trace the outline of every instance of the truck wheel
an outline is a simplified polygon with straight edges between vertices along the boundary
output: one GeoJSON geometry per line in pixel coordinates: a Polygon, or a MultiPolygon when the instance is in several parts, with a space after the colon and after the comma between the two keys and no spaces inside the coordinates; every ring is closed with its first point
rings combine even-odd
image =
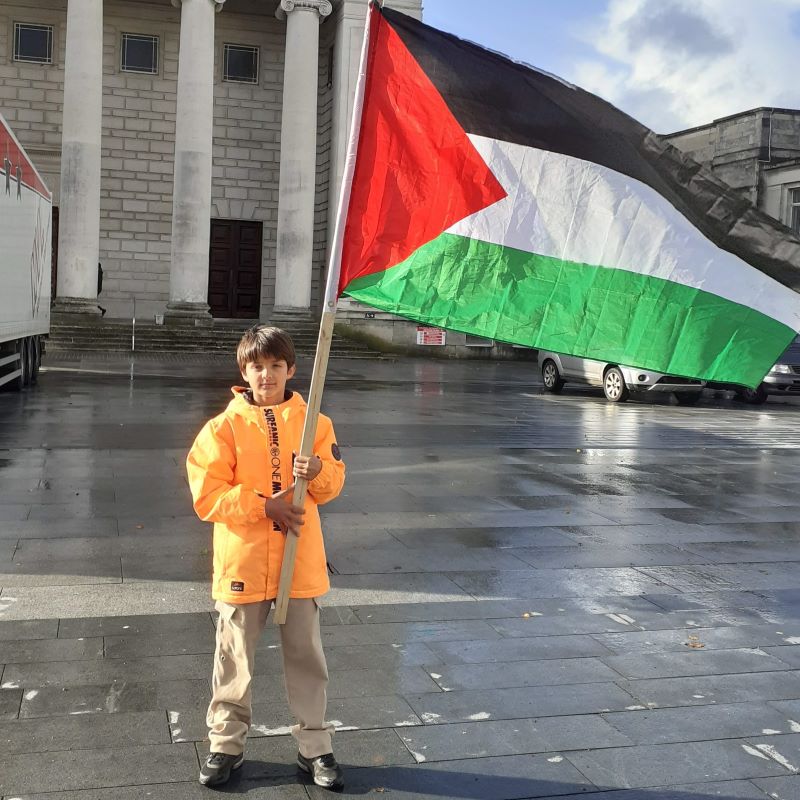
{"type": "Polygon", "coordinates": [[[31,383],[34,360],[32,337],[27,337],[21,341],[21,356],[23,376],[23,385],[28,387],[31,383]]]}
{"type": "Polygon", "coordinates": [[[611,367],[605,372],[603,386],[604,392],[606,399],[612,402],[618,403],[627,401],[630,395],[629,391],[626,385],[624,377],[621,371],[618,367],[611,367]]]}
{"type": "Polygon", "coordinates": [[[42,345],[41,337],[36,336],[31,339],[32,358],[31,383],[35,385],[38,381],[38,377],[39,369],[41,365],[42,345]]]}
{"type": "Polygon", "coordinates": [[[552,359],[546,359],[542,366],[542,377],[544,386],[547,391],[553,393],[560,393],[564,385],[564,381],[561,377],[556,364],[552,359]]]}

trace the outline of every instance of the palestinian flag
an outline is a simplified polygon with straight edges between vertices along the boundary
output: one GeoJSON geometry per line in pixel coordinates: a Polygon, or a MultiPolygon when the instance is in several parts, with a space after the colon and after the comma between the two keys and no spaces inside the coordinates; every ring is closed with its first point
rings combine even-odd
{"type": "Polygon", "coordinates": [[[800,240],[703,168],[610,104],[557,78],[437,30],[390,9],[371,6],[356,130],[351,146],[356,164],[344,192],[345,221],[338,292],[366,304],[419,322],[508,342],[684,376],[756,386],[800,328],[800,240]]]}

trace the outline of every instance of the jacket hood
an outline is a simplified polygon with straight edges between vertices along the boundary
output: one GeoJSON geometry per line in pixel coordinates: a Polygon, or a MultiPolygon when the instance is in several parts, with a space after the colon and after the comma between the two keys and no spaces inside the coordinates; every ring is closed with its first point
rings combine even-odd
{"type": "Polygon", "coordinates": [[[289,397],[281,403],[270,406],[257,406],[252,401],[252,391],[249,387],[233,386],[231,389],[233,396],[226,409],[226,413],[236,414],[248,419],[259,418],[263,412],[263,409],[271,407],[277,410],[303,410],[307,407],[305,400],[295,391],[287,390],[289,397]]]}

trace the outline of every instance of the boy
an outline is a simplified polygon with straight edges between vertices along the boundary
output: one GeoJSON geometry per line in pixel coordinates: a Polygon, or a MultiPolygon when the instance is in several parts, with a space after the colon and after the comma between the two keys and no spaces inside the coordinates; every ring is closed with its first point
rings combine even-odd
{"type": "Polygon", "coordinates": [[[342,789],[344,779],[331,749],[332,727],[324,722],[328,676],[320,638],[318,598],[329,590],[328,571],[317,506],[335,498],[343,487],[345,471],[330,419],[320,414],[313,456],[293,456],[299,449],[307,404],[285,386],[295,373],[295,351],[290,337],[278,328],[258,325],[245,332],[237,348],[237,364],[249,388],[233,387],[234,398],[223,413],[210,420],[199,433],[187,458],[188,477],[196,511],[201,520],[214,522],[213,595],[219,613],[212,683],[212,698],[208,711],[210,753],[200,770],[200,783],[211,786],[223,785],[242,764],[245,740],[251,720],[251,684],[256,646],[278,588],[285,537],[291,528],[300,535],[286,621],[280,628],[285,682],[289,707],[299,723],[291,729],[298,744],[298,764],[320,787],[342,789]],[[293,481],[298,477],[309,480],[305,509],[292,505],[293,481]]]}

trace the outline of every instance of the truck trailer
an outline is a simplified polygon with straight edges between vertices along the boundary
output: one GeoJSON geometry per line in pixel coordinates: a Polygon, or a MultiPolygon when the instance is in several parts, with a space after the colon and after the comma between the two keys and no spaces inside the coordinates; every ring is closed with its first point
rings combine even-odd
{"type": "Polygon", "coordinates": [[[0,387],[18,390],[36,381],[45,341],[50,325],[52,222],[52,194],[0,113],[0,387]]]}

